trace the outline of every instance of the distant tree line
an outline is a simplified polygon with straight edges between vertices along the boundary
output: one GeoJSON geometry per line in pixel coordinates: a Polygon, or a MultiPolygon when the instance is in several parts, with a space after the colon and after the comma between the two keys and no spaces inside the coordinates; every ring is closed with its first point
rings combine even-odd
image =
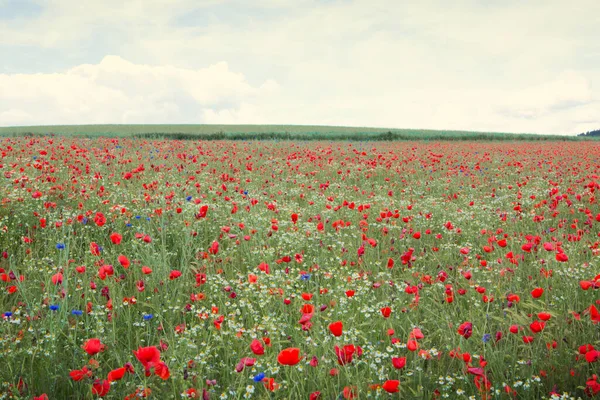
{"type": "Polygon", "coordinates": [[[590,131],[583,133],[582,133],[577,136],[600,136],[600,129],[596,130],[590,131]]]}
{"type": "Polygon", "coordinates": [[[567,141],[580,140],[573,136],[526,134],[479,133],[440,132],[436,133],[428,133],[421,135],[411,133],[393,132],[392,131],[377,133],[364,132],[342,133],[331,132],[327,133],[311,132],[294,133],[286,132],[254,132],[232,133],[222,131],[208,134],[179,133],[175,132],[161,133],[136,133],[131,136],[135,138],[153,139],[196,140],[239,140],[243,141],[258,140],[266,140],[331,141],[410,141],[417,140],[434,141],[438,140],[451,141],[545,141],[549,140],[560,141],[567,141]]]}

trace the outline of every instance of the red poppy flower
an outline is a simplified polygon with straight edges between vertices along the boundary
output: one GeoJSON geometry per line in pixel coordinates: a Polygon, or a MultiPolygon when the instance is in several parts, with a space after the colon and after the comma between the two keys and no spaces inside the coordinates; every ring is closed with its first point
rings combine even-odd
{"type": "Polygon", "coordinates": [[[136,351],[132,351],[140,363],[146,367],[150,364],[154,364],[160,362],[160,351],[154,346],[147,347],[141,347],[136,351]]]}
{"type": "Polygon", "coordinates": [[[334,348],[338,361],[339,365],[344,365],[352,363],[353,356],[357,351],[357,347],[351,344],[350,345],[346,345],[342,348],[340,348],[336,345],[334,348]]]}
{"type": "Polygon", "coordinates": [[[391,314],[392,310],[390,307],[384,307],[380,309],[381,313],[384,318],[389,318],[391,314]]]}
{"type": "Polygon", "coordinates": [[[166,380],[170,377],[170,372],[168,367],[164,362],[160,361],[154,366],[154,371],[156,375],[160,377],[161,379],[166,380]]]}
{"type": "Polygon", "coordinates": [[[341,336],[343,332],[343,324],[341,321],[338,321],[334,322],[329,325],[329,329],[332,334],[337,337],[341,336]]]}
{"type": "Polygon", "coordinates": [[[217,255],[219,251],[219,242],[215,241],[212,242],[211,246],[208,251],[210,254],[217,255]]]}
{"type": "Polygon", "coordinates": [[[104,397],[109,393],[111,384],[108,380],[100,380],[98,379],[93,383],[92,388],[92,394],[94,394],[100,397],[104,397]]]}
{"type": "Polygon", "coordinates": [[[93,242],[91,242],[90,245],[90,250],[91,254],[95,256],[99,256],[100,254],[100,247],[97,243],[93,242]]]}
{"type": "Polygon", "coordinates": [[[113,244],[117,245],[121,243],[122,239],[122,235],[121,235],[118,233],[115,232],[110,235],[110,240],[111,240],[113,244]]]}
{"type": "Polygon", "coordinates": [[[591,350],[586,353],[585,356],[587,362],[590,363],[597,362],[600,357],[600,352],[596,350],[591,350]]]}
{"type": "Polygon", "coordinates": [[[594,324],[597,324],[599,321],[600,323],[600,313],[595,306],[596,305],[591,305],[588,310],[589,310],[590,318],[594,324]]]}
{"type": "Polygon", "coordinates": [[[130,266],[130,262],[128,258],[124,255],[119,255],[118,258],[119,263],[126,269],[128,269],[130,266]]]}
{"type": "Polygon", "coordinates": [[[196,216],[197,219],[204,218],[207,216],[208,206],[209,205],[204,205],[200,207],[199,212],[196,216]]]}
{"type": "Polygon", "coordinates": [[[399,388],[400,382],[399,380],[387,380],[387,381],[383,383],[382,387],[386,392],[391,393],[395,393],[399,391],[398,386],[399,388]]]}
{"type": "Polygon", "coordinates": [[[590,344],[588,344],[580,346],[578,350],[579,354],[583,355],[590,351],[595,350],[594,346],[590,344]]]}
{"type": "Polygon", "coordinates": [[[97,338],[93,338],[88,340],[84,343],[82,347],[87,354],[91,356],[95,355],[96,354],[105,350],[105,345],[101,343],[101,341],[97,338]]]}
{"type": "Polygon", "coordinates": [[[530,328],[533,333],[538,333],[542,331],[545,327],[545,322],[541,321],[535,321],[530,324],[530,328]]]}
{"type": "Polygon", "coordinates": [[[126,372],[126,368],[125,367],[121,367],[113,370],[108,373],[107,380],[110,382],[117,381],[121,379],[122,379],[126,372]]]}
{"type": "Polygon", "coordinates": [[[544,292],[544,289],[542,288],[534,288],[536,289],[532,290],[531,294],[533,298],[537,298],[541,297],[544,292]]]}
{"type": "Polygon", "coordinates": [[[557,253],[555,259],[556,257],[556,261],[561,262],[567,262],[568,260],[568,256],[564,253],[557,253]]]}
{"type": "Polygon", "coordinates": [[[277,359],[280,364],[285,365],[292,366],[297,364],[301,361],[300,354],[300,348],[289,348],[281,350],[277,358],[277,359]]]}
{"type": "Polygon", "coordinates": [[[532,336],[523,336],[523,338],[522,338],[524,343],[529,344],[533,342],[534,341],[534,337],[532,336]]]}
{"type": "Polygon", "coordinates": [[[80,381],[86,378],[92,377],[92,371],[87,368],[85,365],[82,369],[78,370],[74,370],[69,373],[69,375],[73,381],[80,381]]]}
{"type": "Polygon", "coordinates": [[[406,357],[392,357],[392,364],[395,369],[401,369],[405,367],[406,363],[406,357]]]}
{"type": "Polygon", "coordinates": [[[407,343],[407,349],[412,352],[416,351],[418,348],[418,342],[415,340],[409,340],[407,343]]]}
{"type": "Polygon", "coordinates": [[[302,293],[302,296],[301,294],[302,299],[306,301],[310,301],[312,299],[313,295],[312,293],[302,293]]]}
{"type": "Polygon", "coordinates": [[[177,270],[172,270],[169,275],[169,279],[172,280],[176,279],[182,275],[182,272],[181,272],[177,270]]]}
{"type": "Polygon", "coordinates": [[[305,304],[301,307],[300,312],[303,314],[310,314],[314,313],[314,305],[310,304],[305,304]]]}
{"type": "Polygon", "coordinates": [[[51,279],[51,280],[54,285],[58,285],[62,283],[63,281],[63,274],[61,273],[56,273],[58,274],[53,275],[51,279]]]}
{"type": "Polygon", "coordinates": [[[424,338],[424,335],[420,329],[421,328],[413,328],[409,336],[409,339],[414,339],[419,340],[424,338]]]}
{"type": "Polygon", "coordinates": [[[100,227],[101,227],[106,224],[106,219],[103,213],[99,212],[97,212],[94,218],[94,222],[100,227]]]}
{"type": "Polygon", "coordinates": [[[270,377],[270,378],[265,377],[264,379],[263,377],[263,384],[265,388],[269,391],[274,391],[278,389],[279,388],[279,384],[276,383],[274,378],[270,377]]]}
{"type": "Polygon", "coordinates": [[[357,388],[355,387],[345,386],[342,393],[345,400],[351,400],[357,397],[357,388]]]}
{"type": "Polygon", "coordinates": [[[581,288],[584,290],[587,290],[591,288],[594,284],[593,282],[589,281],[580,281],[579,283],[581,288]]]}
{"type": "Polygon", "coordinates": [[[472,334],[472,323],[467,321],[461,324],[458,329],[457,332],[466,339],[468,339],[472,334]]]}
{"type": "Polygon", "coordinates": [[[251,350],[254,354],[259,355],[263,355],[265,351],[264,347],[261,342],[257,339],[255,339],[251,342],[250,347],[251,350]]]}
{"type": "Polygon", "coordinates": [[[547,251],[554,251],[555,248],[553,244],[548,242],[545,242],[543,245],[544,249],[547,251]]]}
{"type": "Polygon", "coordinates": [[[547,321],[551,319],[551,314],[545,312],[541,312],[537,314],[538,318],[543,321],[547,321]]]}

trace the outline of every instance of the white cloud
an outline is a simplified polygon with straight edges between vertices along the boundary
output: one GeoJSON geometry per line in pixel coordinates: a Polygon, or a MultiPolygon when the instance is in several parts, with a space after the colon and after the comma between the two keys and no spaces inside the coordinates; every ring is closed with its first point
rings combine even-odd
{"type": "Polygon", "coordinates": [[[552,81],[529,87],[506,94],[510,101],[501,108],[501,111],[512,117],[521,118],[536,118],[560,111],[574,108],[590,103],[593,99],[593,95],[590,82],[581,75],[568,70],[552,81]]]}
{"type": "Polygon", "coordinates": [[[161,123],[168,121],[195,123],[205,122],[203,116],[207,110],[238,109],[243,102],[279,90],[275,81],[267,81],[256,88],[247,83],[243,75],[230,71],[227,64],[223,62],[202,69],[194,70],[165,66],[137,65],[116,56],[107,56],[97,65],[86,64],[75,67],[63,73],[47,74],[0,74],[0,109],[8,110],[0,114],[0,125],[103,123],[161,123]]]}

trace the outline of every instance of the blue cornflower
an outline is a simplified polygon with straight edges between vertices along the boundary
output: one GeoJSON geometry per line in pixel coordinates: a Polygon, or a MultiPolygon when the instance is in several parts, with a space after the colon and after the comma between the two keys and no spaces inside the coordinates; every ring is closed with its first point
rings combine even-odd
{"type": "Polygon", "coordinates": [[[57,311],[59,309],[59,305],[50,305],[49,308],[52,311],[57,311]]]}
{"type": "Polygon", "coordinates": [[[146,221],[150,221],[152,219],[150,217],[146,217],[146,221]]]}
{"type": "Polygon", "coordinates": [[[6,312],[2,315],[6,318],[10,318],[13,314],[12,312],[6,312]]]}
{"type": "Polygon", "coordinates": [[[248,193],[247,189],[246,191],[245,189],[243,193],[245,194],[243,195],[245,195],[249,194],[248,193]]]}
{"type": "Polygon", "coordinates": [[[311,278],[311,274],[302,274],[301,276],[301,280],[306,281],[310,279],[311,278]]]}
{"type": "Polygon", "coordinates": [[[491,339],[491,334],[484,334],[482,340],[484,343],[488,343],[491,339]]]}
{"type": "Polygon", "coordinates": [[[84,217],[82,221],[83,224],[86,225],[88,221],[88,218],[84,217]]]}
{"type": "Polygon", "coordinates": [[[260,382],[265,378],[265,374],[261,372],[254,376],[253,379],[256,382],[260,382]]]}
{"type": "Polygon", "coordinates": [[[83,311],[79,310],[72,310],[71,313],[72,315],[81,316],[83,313],[83,311]]]}
{"type": "Polygon", "coordinates": [[[186,199],[186,201],[191,201],[192,200],[192,196],[187,196],[186,199]]]}
{"type": "Polygon", "coordinates": [[[153,314],[144,314],[143,317],[144,320],[147,321],[152,319],[153,318],[153,314]]]}
{"type": "Polygon", "coordinates": [[[136,215],[135,218],[139,220],[141,217],[140,215],[136,215]]]}
{"type": "Polygon", "coordinates": [[[131,223],[127,223],[126,226],[127,227],[132,227],[132,224],[131,223]]]}
{"type": "Polygon", "coordinates": [[[62,250],[65,249],[65,244],[63,243],[58,243],[57,242],[56,247],[58,250],[62,250]]]}

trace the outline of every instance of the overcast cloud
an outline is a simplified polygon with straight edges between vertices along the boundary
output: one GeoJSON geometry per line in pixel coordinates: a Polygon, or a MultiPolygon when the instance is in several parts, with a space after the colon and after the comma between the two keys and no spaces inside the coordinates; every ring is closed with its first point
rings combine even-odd
{"type": "Polygon", "coordinates": [[[173,123],[314,124],[570,134],[600,128],[600,2],[596,0],[501,1],[471,0],[457,1],[331,0],[0,0],[0,125],[78,124],[87,123],[173,123]]]}

